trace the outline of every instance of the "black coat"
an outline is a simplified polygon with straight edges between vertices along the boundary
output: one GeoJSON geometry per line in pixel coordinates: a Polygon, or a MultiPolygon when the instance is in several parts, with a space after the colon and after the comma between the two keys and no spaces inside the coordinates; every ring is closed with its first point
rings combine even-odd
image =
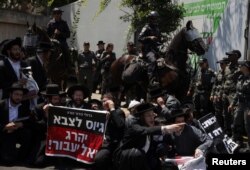
{"type": "Polygon", "coordinates": [[[161,130],[161,126],[150,127],[144,126],[138,121],[136,122],[134,122],[125,132],[124,137],[122,141],[122,148],[127,148],[125,149],[134,148],[142,149],[144,146],[146,141],[146,137],[150,135],[152,140],[152,135],[159,135],[163,132],[161,130]]]}
{"type": "Polygon", "coordinates": [[[193,156],[197,148],[201,150],[205,153],[206,153],[212,144],[212,140],[210,140],[206,134],[205,134],[200,130],[193,126],[189,125],[185,125],[184,129],[181,134],[180,136],[174,135],[176,134],[168,135],[165,140],[169,145],[172,145],[172,147],[174,150],[174,155],[176,154],[182,156],[193,156]],[[182,142],[185,141],[187,142],[182,142]]]}
{"type": "MultiPolygon", "coordinates": [[[[2,133],[4,126],[5,128],[5,125],[9,123],[9,100],[7,99],[3,100],[1,100],[0,103],[0,130],[2,133]]],[[[20,118],[30,116],[29,103],[30,102],[23,102],[21,106],[18,109],[18,118],[20,118]]],[[[25,127],[26,126],[29,124],[28,121],[23,121],[25,127]]]]}
{"type": "Polygon", "coordinates": [[[32,75],[34,79],[37,83],[40,91],[44,91],[46,89],[47,81],[47,74],[45,69],[42,65],[37,56],[36,56],[29,58],[27,62],[28,62],[28,63],[31,67],[32,71],[32,75]]]}
{"type": "MultiPolygon", "coordinates": [[[[3,89],[3,99],[8,97],[8,88],[11,87],[12,84],[18,81],[18,78],[11,64],[8,59],[9,58],[5,58],[1,61],[0,62],[0,89],[3,89]]],[[[21,61],[20,65],[22,66],[20,67],[27,67],[27,66],[26,62],[22,61],[21,61]]]]}

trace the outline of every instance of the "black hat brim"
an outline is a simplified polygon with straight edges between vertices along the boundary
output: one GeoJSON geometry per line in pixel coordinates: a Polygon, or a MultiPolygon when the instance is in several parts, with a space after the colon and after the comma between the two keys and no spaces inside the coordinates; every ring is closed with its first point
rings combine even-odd
{"type": "Polygon", "coordinates": [[[22,46],[22,42],[21,38],[18,38],[14,39],[8,40],[3,43],[3,47],[1,53],[5,55],[7,55],[7,50],[9,50],[13,45],[17,45],[21,47],[22,46]]]}
{"type": "Polygon", "coordinates": [[[43,94],[41,95],[48,96],[59,96],[57,95],[62,96],[66,94],[66,92],[61,91],[60,90],[58,94],[54,93],[56,94],[47,94],[46,91],[43,91],[39,93],[43,94]]]}
{"type": "Polygon", "coordinates": [[[86,86],[82,85],[73,85],[75,86],[71,86],[67,91],[68,96],[71,98],[72,98],[72,96],[76,90],[79,90],[83,92],[84,94],[84,99],[88,97],[90,95],[90,91],[89,90],[86,86]]]}

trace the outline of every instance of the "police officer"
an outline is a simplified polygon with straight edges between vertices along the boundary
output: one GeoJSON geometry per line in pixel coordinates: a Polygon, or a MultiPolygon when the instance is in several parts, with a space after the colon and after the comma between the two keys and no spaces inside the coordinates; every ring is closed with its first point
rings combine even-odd
{"type": "MultiPolygon", "coordinates": [[[[97,61],[96,64],[96,69],[94,74],[95,76],[94,75],[93,86],[93,92],[97,92],[96,91],[98,87],[98,85],[101,85],[102,79],[100,71],[101,73],[101,66],[100,62],[101,58],[102,55],[105,50],[105,42],[101,40],[99,42],[98,40],[97,47],[98,45],[98,49],[95,53],[97,61]]],[[[99,94],[100,92],[101,87],[99,90],[99,94]]]]}
{"type": "Polygon", "coordinates": [[[101,57],[101,62],[100,60],[101,65],[102,83],[102,95],[106,93],[110,92],[111,85],[113,84],[112,80],[112,76],[110,70],[112,64],[116,59],[116,55],[113,51],[114,45],[113,43],[108,43],[105,51],[101,57]]]}
{"type": "Polygon", "coordinates": [[[148,16],[148,23],[144,26],[139,35],[138,39],[142,44],[142,54],[144,59],[149,63],[148,70],[148,76],[150,81],[152,80],[153,72],[155,67],[156,55],[157,51],[158,53],[158,45],[162,44],[161,43],[161,35],[160,30],[158,26],[158,21],[159,15],[157,11],[151,11],[148,16]]]}
{"type": "Polygon", "coordinates": [[[61,15],[62,17],[62,10],[58,8],[54,8],[52,12],[53,18],[54,19],[50,20],[47,26],[47,32],[49,36],[50,37],[58,40],[64,47],[68,47],[66,40],[66,39],[70,37],[70,31],[68,25],[66,21],[62,20],[61,15]]]}
{"type": "Polygon", "coordinates": [[[236,86],[239,76],[242,74],[239,69],[238,64],[238,60],[241,56],[241,52],[238,50],[233,50],[229,52],[226,52],[226,55],[228,55],[229,62],[230,62],[228,66],[226,67],[225,72],[225,81],[223,85],[223,99],[222,97],[223,105],[223,109],[225,121],[226,122],[225,129],[225,133],[229,135],[230,137],[232,134],[232,127],[231,129],[232,121],[232,112],[233,110],[228,111],[228,107],[233,100],[233,97],[236,91],[236,86]]]}
{"type": "Polygon", "coordinates": [[[214,105],[215,111],[215,115],[217,119],[220,126],[223,127],[226,122],[224,122],[224,118],[223,117],[224,115],[223,110],[223,106],[222,99],[223,91],[222,87],[225,81],[225,71],[226,67],[229,62],[228,58],[224,57],[224,58],[216,62],[220,64],[220,69],[216,75],[215,81],[214,83],[210,97],[210,101],[212,101],[214,105]]]}
{"type": "Polygon", "coordinates": [[[242,130],[244,130],[243,124],[245,124],[246,131],[248,136],[248,144],[250,147],[250,61],[241,61],[243,62],[239,62],[240,67],[240,71],[244,74],[239,77],[236,87],[236,92],[234,96],[233,100],[228,109],[231,110],[238,104],[234,115],[233,132],[233,136],[235,140],[241,140],[238,142],[242,142],[242,138],[241,134],[243,133],[242,130]]]}
{"type": "Polygon", "coordinates": [[[201,58],[199,62],[199,66],[200,68],[197,74],[197,75],[196,79],[192,83],[189,91],[193,91],[190,89],[194,89],[194,93],[193,100],[195,108],[195,110],[197,113],[196,117],[197,119],[207,114],[212,111],[212,105],[209,99],[213,85],[213,84],[215,80],[215,75],[213,70],[209,68],[208,62],[206,58],[201,58]]]}
{"type": "MultiPolygon", "coordinates": [[[[90,50],[90,43],[88,42],[84,42],[83,45],[84,50],[83,52],[79,54],[78,58],[75,64],[76,73],[78,76],[80,85],[81,84],[86,84],[91,93],[89,94],[91,95],[92,92],[93,80],[93,72],[95,69],[96,60],[97,60],[94,52],[90,50]]],[[[91,96],[90,97],[89,95],[89,100],[91,97],[91,96]]]]}

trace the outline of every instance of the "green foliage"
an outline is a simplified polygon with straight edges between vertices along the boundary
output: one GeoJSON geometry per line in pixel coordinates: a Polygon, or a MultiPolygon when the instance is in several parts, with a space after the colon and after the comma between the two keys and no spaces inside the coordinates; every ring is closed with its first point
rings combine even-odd
{"type": "Polygon", "coordinates": [[[77,32],[78,24],[80,20],[81,7],[84,6],[86,6],[88,2],[88,0],[82,0],[78,2],[77,3],[77,9],[75,13],[74,14],[72,25],[71,30],[71,38],[72,36],[70,43],[72,47],[74,46],[77,38],[77,32]]]}
{"type": "Polygon", "coordinates": [[[100,0],[99,7],[99,9],[96,13],[94,17],[95,18],[103,12],[111,1],[112,0],[100,0]]]}
{"type": "Polygon", "coordinates": [[[150,11],[158,11],[160,18],[159,24],[161,31],[167,33],[167,34],[175,30],[179,26],[182,19],[184,15],[184,9],[183,5],[178,4],[174,2],[171,0],[122,0],[121,5],[121,7],[124,7],[129,8],[133,10],[133,13],[126,13],[125,15],[121,16],[121,19],[126,22],[131,22],[132,27],[135,29],[141,29],[143,25],[147,22],[147,16],[150,11]]]}

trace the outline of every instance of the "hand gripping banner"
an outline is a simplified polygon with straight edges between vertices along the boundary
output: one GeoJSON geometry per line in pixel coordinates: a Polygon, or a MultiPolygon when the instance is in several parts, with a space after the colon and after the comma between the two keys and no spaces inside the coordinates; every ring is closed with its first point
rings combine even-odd
{"type": "Polygon", "coordinates": [[[90,110],[51,106],[49,109],[48,124],[47,138],[46,145],[46,155],[49,156],[67,157],[88,164],[92,164],[94,159],[95,155],[100,148],[103,142],[106,125],[106,119],[107,111],[100,111],[90,110]]]}

